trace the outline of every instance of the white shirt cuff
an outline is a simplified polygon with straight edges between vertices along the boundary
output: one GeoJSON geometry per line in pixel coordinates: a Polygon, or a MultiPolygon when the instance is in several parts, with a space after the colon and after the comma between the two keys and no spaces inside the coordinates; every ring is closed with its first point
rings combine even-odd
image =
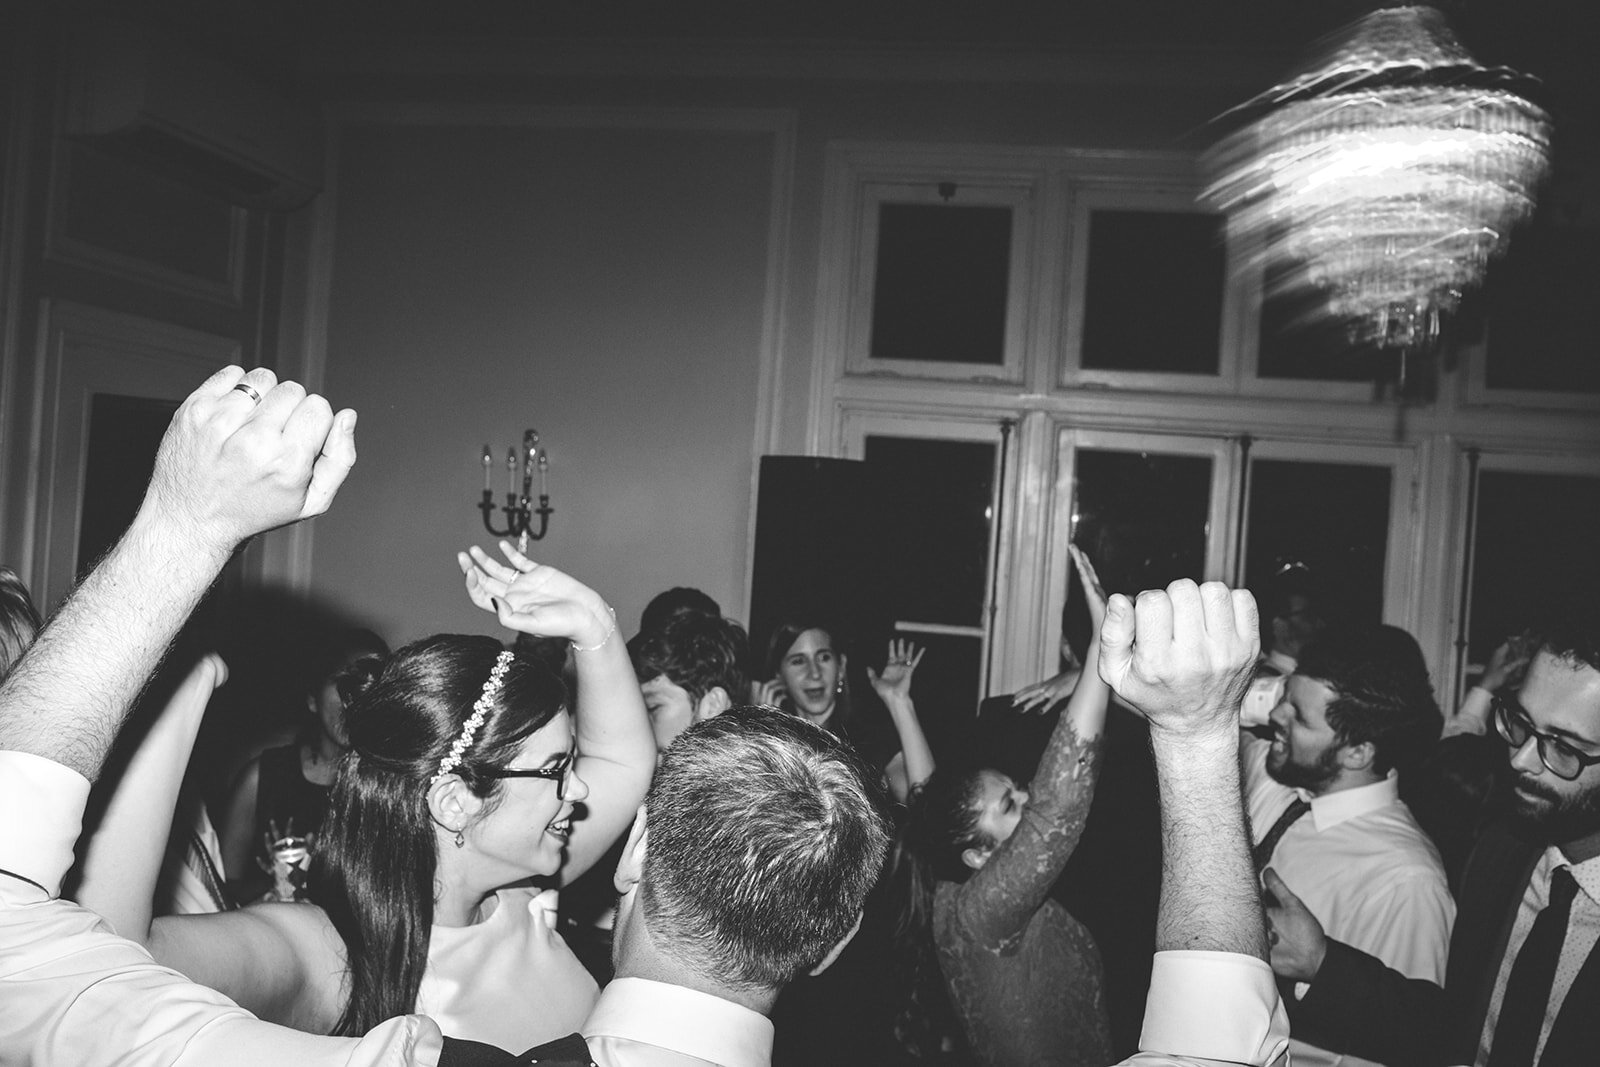
{"type": "Polygon", "coordinates": [[[37,755],[17,751],[0,751],[0,870],[38,885],[49,898],[58,895],[61,882],[74,862],[74,848],[82,827],[83,814],[90,790],[90,782],[74,770],[37,755]]]}
{"type": "Polygon", "coordinates": [[[1274,975],[1267,963],[1243,954],[1203,951],[1168,951],[1155,954],[1140,1049],[1168,1055],[1245,1064],[1269,1064],[1283,1054],[1288,1042],[1288,1019],[1279,1001],[1274,975]]]}

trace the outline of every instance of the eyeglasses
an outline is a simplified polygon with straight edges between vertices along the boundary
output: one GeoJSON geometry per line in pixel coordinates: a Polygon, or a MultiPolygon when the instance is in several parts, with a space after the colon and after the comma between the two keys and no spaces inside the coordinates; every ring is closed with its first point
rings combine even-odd
{"type": "Polygon", "coordinates": [[[1525,711],[1513,699],[1495,695],[1492,700],[1497,730],[1502,738],[1515,750],[1519,750],[1531,737],[1537,740],[1537,750],[1543,766],[1559,778],[1569,781],[1576,780],[1588,766],[1600,764],[1600,755],[1593,755],[1580,751],[1562,738],[1536,730],[1525,711]]]}
{"type": "Polygon", "coordinates": [[[548,767],[531,769],[519,768],[504,768],[485,773],[484,777],[495,779],[522,778],[536,778],[555,781],[558,800],[564,800],[570,788],[576,756],[576,752],[569,752],[556,763],[548,767]]]}

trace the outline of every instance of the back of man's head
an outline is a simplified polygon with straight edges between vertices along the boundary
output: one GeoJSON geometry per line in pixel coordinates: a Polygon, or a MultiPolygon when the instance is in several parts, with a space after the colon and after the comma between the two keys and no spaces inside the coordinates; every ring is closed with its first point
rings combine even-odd
{"type": "Polygon", "coordinates": [[[640,627],[641,634],[660,629],[673,619],[690,614],[721,616],[720,604],[700,589],[692,587],[674,587],[658,594],[649,601],[641,614],[640,627]]]}
{"type": "Polygon", "coordinates": [[[1395,626],[1331,627],[1303,651],[1295,673],[1320,681],[1335,691],[1336,698],[1330,703],[1325,717],[1341,744],[1350,745],[1371,742],[1374,747],[1373,772],[1381,774],[1416,757],[1439,732],[1441,716],[1420,648],[1410,634],[1395,626]]]}
{"type": "Polygon", "coordinates": [[[654,942],[678,962],[722,985],[753,992],[774,991],[815,967],[855,928],[868,893],[879,876],[889,840],[883,797],[875,777],[847,746],[819,727],[773,709],[739,708],[689,728],[664,754],[647,798],[647,843],[639,899],[654,942]]]}
{"type": "Polygon", "coordinates": [[[685,690],[691,700],[697,702],[714,688],[721,687],[732,702],[747,700],[748,636],[741,625],[724,617],[695,613],[689,613],[672,618],[659,630],[643,631],[627,644],[639,682],[644,683],[661,676],[685,690]]]}

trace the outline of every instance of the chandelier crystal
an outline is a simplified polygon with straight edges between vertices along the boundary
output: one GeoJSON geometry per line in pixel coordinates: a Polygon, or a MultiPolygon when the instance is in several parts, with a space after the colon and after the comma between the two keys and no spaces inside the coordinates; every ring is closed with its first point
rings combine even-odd
{"type": "Polygon", "coordinates": [[[1229,216],[1231,239],[1243,239],[1247,262],[1281,291],[1314,288],[1325,296],[1310,314],[1344,321],[1354,343],[1418,351],[1438,339],[1441,315],[1455,310],[1465,292],[1481,281],[1490,259],[1504,249],[1511,229],[1532,213],[1536,189],[1549,168],[1549,116],[1523,94],[1535,83],[1505,68],[1484,68],[1458,43],[1439,11],[1429,7],[1399,7],[1372,12],[1334,38],[1307,69],[1230,113],[1248,121],[1213,147],[1204,160],[1210,181],[1200,200],[1229,216]]]}

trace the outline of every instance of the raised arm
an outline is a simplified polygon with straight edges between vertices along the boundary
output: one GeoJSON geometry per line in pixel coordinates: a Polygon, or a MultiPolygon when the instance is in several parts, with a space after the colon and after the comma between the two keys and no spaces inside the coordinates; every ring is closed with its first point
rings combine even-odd
{"type": "Polygon", "coordinates": [[[1256,605],[1249,592],[1183,579],[1160,591],[1144,591],[1133,603],[1120,593],[1110,598],[1100,644],[1100,672],[1118,695],[1147,717],[1159,783],[1163,837],[1163,868],[1155,963],[1139,1055],[1128,1062],[1141,1064],[1281,1063],[1287,1045],[1287,1023],[1266,961],[1267,943],[1258,889],[1249,857],[1239,775],[1237,734],[1239,706],[1259,645],[1256,605]]]}
{"type": "Polygon", "coordinates": [[[1165,592],[1146,591],[1133,603],[1120,594],[1111,597],[1100,643],[1100,671],[1114,690],[1147,717],[1159,782],[1163,833],[1163,883],[1157,933],[1157,950],[1191,949],[1240,953],[1266,961],[1267,947],[1257,885],[1249,858],[1238,766],[1238,709],[1258,647],[1256,608],[1251,594],[1212,582],[1200,587],[1186,579],[1172,583],[1165,592]]]}
{"type": "Polygon", "coordinates": [[[578,756],[575,772],[590,788],[584,817],[574,822],[560,878],[565,884],[588,870],[629,827],[645,795],[655,766],[656,748],[640,689],[612,610],[596,592],[555,568],[536,564],[522,556],[507,541],[499,544],[512,566],[498,563],[477,547],[459,557],[473,602],[496,613],[506,628],[541,636],[567,638],[575,648],[579,692],[575,721],[578,756]]]}
{"type": "MultiPolygon", "coordinates": [[[[1100,748],[1110,691],[1098,672],[1098,640],[1092,641],[1081,679],[1055,727],[1039,763],[1017,829],[962,887],[959,904],[963,923],[970,933],[996,949],[1004,947],[1021,934],[1066,866],[1082,835],[1098,779],[1100,748]]],[[[1089,595],[1091,621],[1097,632],[1104,618],[1104,597],[1092,567],[1074,545],[1072,552],[1089,595]]]]}
{"type": "Polygon", "coordinates": [[[81,880],[76,900],[103,916],[119,934],[144,945],[149,943],[153,901],[185,772],[209,698],[227,678],[226,664],[215,654],[202,657],[186,674],[151,725],[116,782],[115,789],[96,830],[83,851],[81,880]]]}
{"type": "Polygon", "coordinates": [[[337,1018],[328,1006],[339,1003],[344,957],[324,915],[316,908],[261,906],[230,912],[152,918],[152,903],[184,774],[209,696],[227,677],[222,659],[208,654],[187,673],[141,741],[119,779],[99,826],[88,844],[77,901],[101,915],[120,935],[148,947],[156,960],[225,995],[264,1019],[325,1033],[337,1018]]]}
{"type": "Polygon", "coordinates": [[[354,461],[354,411],[333,414],[326,401],[291,382],[278,383],[270,370],[227,367],[215,374],[181,404],[159,447],[149,490],[128,531],[67,601],[0,688],[0,748],[28,752],[62,764],[93,781],[133,701],[176,634],[239,543],[257,533],[325,511],[354,461]]]}
{"type": "Polygon", "coordinates": [[[912,790],[927,780],[935,769],[935,760],[916,712],[910,692],[913,675],[926,650],[904,640],[890,640],[884,668],[881,672],[866,668],[869,682],[888,710],[901,746],[900,750],[884,771],[890,791],[897,803],[905,803],[912,790]]]}

